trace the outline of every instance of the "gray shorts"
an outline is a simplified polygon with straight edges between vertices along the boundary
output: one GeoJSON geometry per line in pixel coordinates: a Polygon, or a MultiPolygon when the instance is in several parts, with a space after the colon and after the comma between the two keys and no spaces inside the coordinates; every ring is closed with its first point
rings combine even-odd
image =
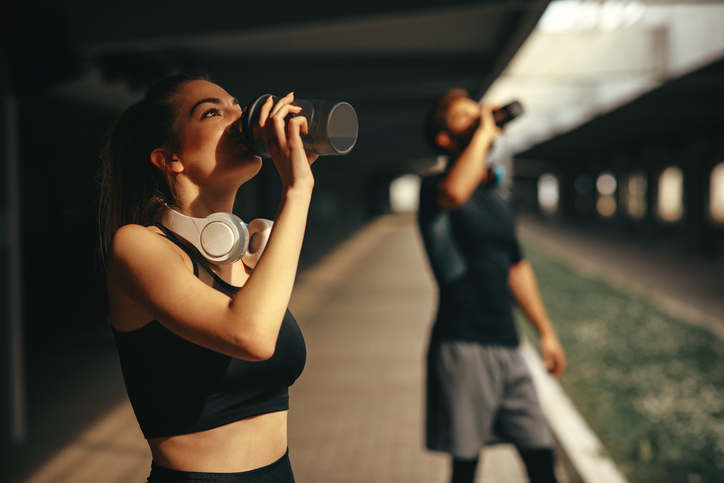
{"type": "Polygon", "coordinates": [[[540,407],[530,374],[518,348],[487,346],[472,342],[450,341],[432,341],[428,350],[427,366],[426,447],[431,450],[447,452],[458,458],[465,459],[474,459],[485,445],[504,442],[511,443],[521,449],[548,449],[553,447],[552,437],[540,407]]]}

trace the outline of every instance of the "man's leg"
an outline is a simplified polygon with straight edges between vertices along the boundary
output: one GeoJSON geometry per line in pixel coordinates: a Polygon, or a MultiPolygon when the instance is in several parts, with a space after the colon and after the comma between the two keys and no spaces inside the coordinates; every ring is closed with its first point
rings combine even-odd
{"type": "Polygon", "coordinates": [[[529,477],[530,483],[557,483],[557,479],[555,475],[554,468],[555,463],[553,450],[549,449],[531,450],[524,450],[519,448],[518,450],[525,465],[529,477]]]}
{"type": "Polygon", "coordinates": [[[469,460],[465,459],[460,459],[453,457],[452,462],[452,472],[451,483],[474,483],[476,470],[478,463],[478,458],[469,460]]]}
{"type": "Polygon", "coordinates": [[[428,449],[446,452],[452,456],[452,481],[470,483],[474,481],[480,451],[490,437],[491,429],[503,388],[502,379],[495,369],[497,365],[494,352],[485,347],[475,343],[454,341],[445,341],[431,346],[428,356],[428,364],[426,445],[428,449]]]}
{"type": "Polygon", "coordinates": [[[520,353],[517,349],[506,351],[506,356],[500,359],[505,362],[505,371],[506,377],[505,392],[496,423],[496,432],[501,438],[514,444],[518,450],[526,467],[531,483],[544,483],[557,482],[554,470],[553,438],[541,409],[530,374],[520,353]]]}

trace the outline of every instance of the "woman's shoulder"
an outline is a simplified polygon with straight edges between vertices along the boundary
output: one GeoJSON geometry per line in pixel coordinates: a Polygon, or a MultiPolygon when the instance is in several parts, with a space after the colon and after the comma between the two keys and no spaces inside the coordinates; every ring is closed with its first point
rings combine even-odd
{"type": "Polygon", "coordinates": [[[128,263],[135,259],[141,263],[151,263],[155,260],[161,260],[170,257],[177,258],[182,251],[166,238],[161,230],[155,226],[143,226],[135,224],[128,224],[119,228],[113,236],[109,250],[110,260],[128,263]],[[169,246],[175,248],[169,251],[169,246]]]}
{"type": "Polygon", "coordinates": [[[127,224],[116,230],[111,240],[110,251],[113,254],[119,254],[128,249],[137,249],[146,246],[150,243],[152,244],[155,239],[160,238],[157,233],[155,235],[154,230],[159,230],[154,226],[147,227],[136,224],[127,224]]]}
{"type": "Polygon", "coordinates": [[[148,236],[149,237],[153,234],[159,235],[163,233],[156,225],[146,226],[135,224],[127,224],[122,226],[114,233],[113,238],[114,243],[119,236],[123,241],[127,241],[128,238],[144,237],[148,236]]]}
{"type": "Polygon", "coordinates": [[[149,303],[167,298],[173,291],[173,284],[169,280],[176,282],[186,280],[183,275],[193,271],[185,266],[184,254],[180,249],[164,236],[161,230],[156,227],[147,227],[130,224],[117,229],[110,244],[107,266],[107,286],[111,309],[111,321],[114,328],[122,332],[138,329],[154,318],[147,309],[149,303]]]}

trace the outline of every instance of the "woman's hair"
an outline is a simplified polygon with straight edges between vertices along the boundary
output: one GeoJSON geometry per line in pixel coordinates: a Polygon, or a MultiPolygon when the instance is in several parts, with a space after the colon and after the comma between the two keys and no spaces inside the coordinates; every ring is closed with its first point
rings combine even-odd
{"type": "Polygon", "coordinates": [[[450,105],[456,100],[463,98],[470,98],[470,94],[467,90],[460,88],[454,88],[448,90],[438,97],[429,110],[426,117],[424,125],[424,138],[432,149],[443,154],[449,154],[449,152],[437,144],[436,139],[438,133],[447,129],[446,116],[450,105]]]}
{"type": "Polygon", "coordinates": [[[147,226],[158,222],[166,205],[172,207],[177,206],[178,202],[175,179],[170,171],[160,169],[151,162],[150,157],[153,150],[163,147],[172,150],[178,149],[180,141],[178,133],[174,129],[174,122],[180,112],[174,98],[186,84],[198,80],[209,80],[205,75],[175,75],[166,78],[149,87],[144,98],[122,111],[108,131],[100,178],[101,186],[101,203],[99,216],[101,229],[101,252],[103,256],[107,253],[113,235],[121,226],[132,223],[147,226]]]}

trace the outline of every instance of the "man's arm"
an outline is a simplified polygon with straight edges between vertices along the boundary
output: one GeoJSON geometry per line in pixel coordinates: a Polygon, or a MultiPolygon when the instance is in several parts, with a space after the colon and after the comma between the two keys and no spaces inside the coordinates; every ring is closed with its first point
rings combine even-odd
{"type": "Polygon", "coordinates": [[[511,292],[528,319],[540,334],[541,353],[547,370],[556,376],[562,375],[566,368],[566,356],[558,337],[551,323],[541,297],[535,275],[531,265],[527,260],[522,260],[510,268],[508,281],[511,292]]]}
{"type": "Polygon", "coordinates": [[[481,116],[482,120],[480,126],[476,131],[469,145],[459,154],[455,160],[451,160],[453,164],[438,186],[438,206],[444,210],[454,210],[464,205],[470,198],[480,184],[484,180],[487,167],[487,155],[495,139],[500,134],[500,128],[495,125],[491,106],[481,105],[481,116]]]}

